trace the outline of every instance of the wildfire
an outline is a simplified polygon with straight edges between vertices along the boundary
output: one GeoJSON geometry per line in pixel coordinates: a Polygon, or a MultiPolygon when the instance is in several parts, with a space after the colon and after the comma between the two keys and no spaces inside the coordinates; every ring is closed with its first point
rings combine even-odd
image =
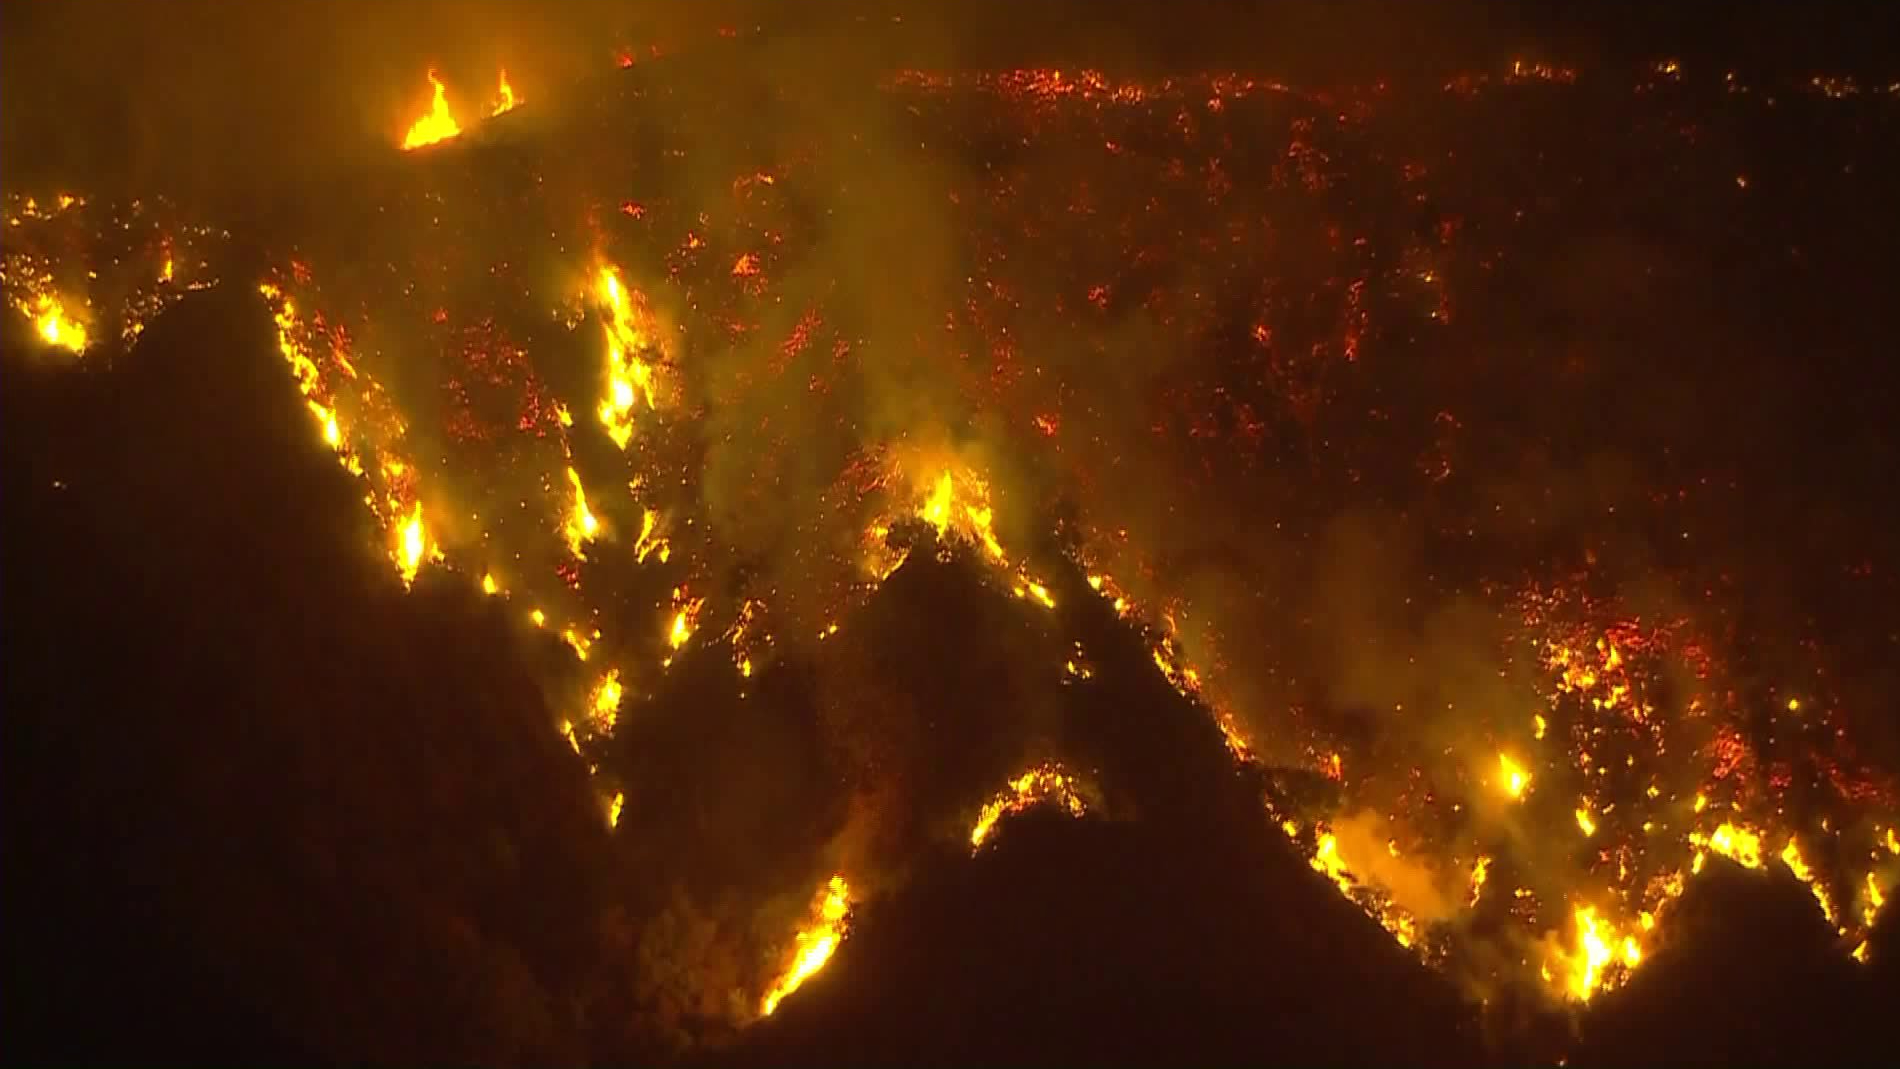
{"type": "MultiPolygon", "coordinates": [[[[705,598],[687,598],[681,588],[675,588],[673,595],[675,610],[666,632],[668,647],[676,653],[685,646],[696,628],[699,613],[705,602],[705,598]]],[[[663,662],[663,666],[670,666],[674,657],[669,655],[663,662]]]]}
{"type": "Polygon", "coordinates": [[[22,304],[22,308],[32,321],[37,335],[47,345],[65,349],[74,354],[80,354],[86,347],[89,340],[85,327],[67,313],[59,298],[49,293],[41,293],[30,302],[22,304]]]}
{"type": "Polygon", "coordinates": [[[596,295],[605,311],[604,331],[608,346],[606,395],[597,409],[598,417],[618,447],[625,451],[633,435],[632,413],[638,400],[644,399],[649,410],[655,408],[653,368],[640,356],[652,346],[647,332],[636,323],[636,311],[615,270],[604,265],[597,275],[596,295]]]}
{"type": "Polygon", "coordinates": [[[940,539],[959,537],[982,546],[993,561],[1007,564],[1007,558],[993,531],[994,511],[990,504],[987,483],[973,475],[966,475],[962,481],[962,492],[960,496],[958,480],[947,467],[930,486],[915,514],[934,529],[940,539]]]}
{"type": "Polygon", "coordinates": [[[563,531],[570,554],[577,558],[584,556],[584,546],[599,534],[600,524],[588,506],[581,480],[575,469],[570,466],[566,471],[567,478],[573,489],[574,499],[563,526],[563,531]]]}
{"type": "Polygon", "coordinates": [[[1693,871],[1700,872],[1703,850],[1727,857],[1746,868],[1757,869],[1762,866],[1761,838],[1760,833],[1748,827],[1725,822],[1707,837],[1698,832],[1690,834],[1690,843],[1699,851],[1694,860],[1693,871]]]}
{"type": "Polygon", "coordinates": [[[1499,753],[1500,774],[1499,787],[1513,800],[1521,799],[1528,787],[1530,780],[1530,774],[1507,754],[1499,753]]]}
{"type": "Polygon", "coordinates": [[[1482,896],[1482,892],[1488,877],[1488,870],[1491,860],[1490,856],[1480,855],[1475,862],[1469,880],[1469,887],[1468,906],[1476,907],[1482,896]]]}
{"type": "Polygon", "coordinates": [[[1866,874],[1861,904],[1862,919],[1866,927],[1870,929],[1874,926],[1877,916],[1886,901],[1875,873],[1870,871],[1866,874]]]}
{"type": "Polygon", "coordinates": [[[826,964],[844,937],[849,908],[848,885],[843,875],[834,875],[815,899],[811,923],[795,935],[794,944],[797,950],[788,968],[770,988],[762,1000],[760,1010],[762,1015],[770,1016],[783,999],[794,991],[826,964]]]}
{"type": "Polygon", "coordinates": [[[409,127],[401,146],[405,150],[411,150],[459,136],[461,129],[454,118],[447,99],[445,86],[439,79],[435,70],[428,71],[428,79],[432,87],[432,98],[429,110],[409,127]]]}
{"type": "Polygon", "coordinates": [[[644,509],[643,514],[641,531],[634,547],[636,560],[643,564],[649,555],[657,551],[660,563],[666,563],[670,556],[670,544],[665,537],[654,538],[653,534],[658,520],[658,515],[653,509],[644,509]]]}
{"type": "Polygon", "coordinates": [[[1573,911],[1576,945],[1571,952],[1557,954],[1562,969],[1565,988],[1570,996],[1580,1001],[1587,1001],[1598,991],[1614,985],[1618,976],[1610,971],[1617,968],[1621,974],[1641,963],[1641,949],[1634,936],[1618,934],[1612,925],[1600,918],[1594,906],[1580,906],[1573,911]]]}
{"type": "Polygon", "coordinates": [[[1086,805],[1076,788],[1075,780],[1056,765],[1046,764],[1028,770],[1008,782],[1008,788],[983,806],[969,836],[972,848],[980,847],[1003,816],[1016,813],[1042,802],[1058,804],[1073,816],[1079,817],[1086,812],[1086,805]]]}
{"type": "Polygon", "coordinates": [[[501,115],[517,107],[518,101],[515,91],[509,81],[506,69],[502,68],[499,73],[497,96],[492,104],[490,113],[491,117],[501,115]]]}
{"type": "Polygon", "coordinates": [[[421,502],[417,500],[408,516],[401,524],[398,530],[398,540],[395,557],[405,588],[412,584],[427,553],[428,547],[421,502]]]}
{"type": "Polygon", "coordinates": [[[623,690],[618,669],[607,672],[595,687],[590,704],[590,716],[596,731],[603,734],[611,733],[616,725],[618,712],[623,695],[623,690]]]}
{"type": "Polygon", "coordinates": [[[1833,903],[1817,873],[1810,868],[1801,854],[1796,840],[1792,836],[1778,857],[1794,876],[1808,886],[1830,924],[1837,923],[1833,903]]]}

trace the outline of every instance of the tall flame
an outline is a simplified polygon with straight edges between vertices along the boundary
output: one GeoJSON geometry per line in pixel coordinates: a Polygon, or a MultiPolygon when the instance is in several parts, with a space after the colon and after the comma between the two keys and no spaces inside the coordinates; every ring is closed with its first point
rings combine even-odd
{"type": "Polygon", "coordinates": [[[406,134],[401,147],[405,150],[410,150],[452,138],[462,132],[452,114],[446,95],[446,89],[432,68],[428,73],[428,79],[432,86],[432,99],[430,110],[411,125],[406,134]]]}
{"type": "Polygon", "coordinates": [[[655,406],[651,367],[639,355],[649,344],[648,336],[635,321],[636,312],[614,269],[605,265],[598,273],[595,289],[607,317],[603,327],[608,343],[607,376],[607,394],[598,407],[598,417],[618,447],[625,450],[633,434],[632,413],[637,401],[643,397],[649,409],[655,406]]]}
{"type": "Polygon", "coordinates": [[[397,564],[405,586],[412,584],[424,558],[427,547],[421,501],[416,501],[410,514],[400,526],[397,553],[397,564]]]}
{"type": "Polygon", "coordinates": [[[504,67],[499,74],[499,83],[496,97],[490,112],[491,116],[498,116],[514,109],[518,104],[517,96],[508,78],[507,72],[504,67]]]}

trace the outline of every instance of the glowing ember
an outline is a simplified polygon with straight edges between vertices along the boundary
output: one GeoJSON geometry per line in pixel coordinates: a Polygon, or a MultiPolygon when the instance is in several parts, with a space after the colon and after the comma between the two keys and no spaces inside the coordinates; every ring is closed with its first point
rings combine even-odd
{"type": "Polygon", "coordinates": [[[771,1015],[783,999],[797,989],[811,976],[824,967],[843,938],[849,907],[848,884],[842,875],[832,877],[816,900],[810,925],[796,934],[794,942],[796,952],[788,969],[770,988],[760,1004],[761,1015],[771,1015]]]}
{"type": "Polygon", "coordinates": [[[432,97],[429,110],[409,127],[401,146],[406,151],[456,137],[462,131],[453,116],[446,95],[446,89],[432,68],[428,73],[428,79],[432,87],[432,97]]]}

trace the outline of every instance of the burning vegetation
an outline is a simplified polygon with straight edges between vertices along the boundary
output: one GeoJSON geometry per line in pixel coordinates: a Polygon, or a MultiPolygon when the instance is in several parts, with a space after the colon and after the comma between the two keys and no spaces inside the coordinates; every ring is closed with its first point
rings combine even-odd
{"type": "MultiPolygon", "coordinates": [[[[1107,824],[1141,808],[1141,777],[1093,737],[1103,708],[1136,693],[1203,722],[1258,829],[1476,1005],[1581,1015],[1668,952],[1681,902],[1717,868],[1799,883],[1842,957],[1866,962],[1900,871],[1900,794],[1883,694],[1853,681],[1879,663],[1878,643],[1834,639],[1865,619],[1751,610],[1751,583],[1778,583],[1730,522],[1753,469],[1704,441],[1735,429],[1695,423],[1693,378],[1632,384],[1615,345],[1662,351],[1651,294],[1522,364],[1484,354],[1487,324],[1537,300],[1552,323],[1591,319],[1577,291],[1685,270],[1636,238],[1577,245],[1540,181],[1487,170],[1482,130],[1628,79],[1525,60],[1456,76],[1420,95],[1376,85],[1306,89],[1234,73],[1140,79],[1053,68],[891,71],[854,122],[888,137],[788,125],[784,138],[700,153],[686,134],[752,122],[732,95],[603,59],[605,109],[574,109],[555,144],[511,158],[424,154],[337,218],[380,220],[352,231],[273,234],[264,275],[215,277],[225,235],[165,201],[111,208],[73,195],[9,197],[4,295],[39,350],[136,363],[140,333],[185,290],[216,284],[258,300],[309,439],[334,459],[373,544],[358,547],[408,599],[463,588],[529,658],[559,768],[587,784],[624,872],[683,870],[638,937],[605,905],[600,924],[645,971],[630,987],[681,1046],[772,1015],[833,958],[907,852],[960,817],[959,863],[990,864],[1001,822],[1040,809],[1107,824]],[[983,626],[1002,651],[964,666],[892,665],[891,636],[928,634],[882,607],[902,597],[983,626]],[[1019,704],[975,755],[934,740],[956,728],[886,676],[955,692],[965,672],[1019,704]],[[835,775],[762,771],[724,796],[664,766],[669,744],[771,764],[779,748],[835,775]],[[762,836],[757,873],[703,853],[699,828],[762,836]],[[801,920],[764,905],[839,873],[823,880],[801,920]],[[1533,256],[1559,276],[1548,291],[1511,273],[1533,256]],[[932,746],[962,763],[933,774],[932,746]]],[[[1607,117],[1677,199],[1717,199],[1748,220],[1774,171],[1706,130],[1753,121],[1766,100],[1891,128],[1893,93],[1837,79],[1770,89],[1668,61],[1643,71],[1607,117]]],[[[1825,607],[1875,614],[1894,588],[1876,543],[1843,526],[1825,607]]],[[[429,70],[430,98],[398,142],[410,151],[461,135],[444,80],[429,70]]],[[[522,105],[505,68],[477,116],[493,119],[522,105]]],[[[1622,157],[1575,179],[1609,197],[1622,157]]],[[[1539,132],[1555,172],[1579,151],[1539,132]]]]}

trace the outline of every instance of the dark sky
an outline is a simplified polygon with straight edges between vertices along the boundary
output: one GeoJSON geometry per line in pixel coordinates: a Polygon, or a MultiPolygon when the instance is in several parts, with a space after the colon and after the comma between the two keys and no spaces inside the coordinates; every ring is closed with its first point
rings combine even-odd
{"type": "MultiPolygon", "coordinates": [[[[337,0],[320,4],[254,5],[195,0],[149,5],[100,0],[9,0],[0,11],[0,146],[8,163],[8,184],[103,174],[199,176],[268,163],[306,173],[340,157],[381,150],[426,99],[425,68],[438,65],[455,93],[489,92],[496,68],[506,66],[523,95],[547,105],[588,73],[603,70],[622,44],[715,41],[718,27],[758,27],[766,55],[988,63],[1045,60],[1104,65],[1257,67],[1313,80],[1389,77],[1497,62],[1521,52],[1547,52],[1585,64],[1617,57],[1708,54],[1728,61],[1871,70],[1883,67],[1881,28],[1896,16],[1845,6],[1674,3],[1652,10],[1577,3],[1521,5],[1482,0],[1426,5],[1367,0],[1338,4],[1246,2],[1001,4],[773,4],[752,0],[670,4],[576,0],[550,5],[510,0],[337,0]]],[[[744,52],[750,76],[778,76],[755,52],[744,52]]]]}

